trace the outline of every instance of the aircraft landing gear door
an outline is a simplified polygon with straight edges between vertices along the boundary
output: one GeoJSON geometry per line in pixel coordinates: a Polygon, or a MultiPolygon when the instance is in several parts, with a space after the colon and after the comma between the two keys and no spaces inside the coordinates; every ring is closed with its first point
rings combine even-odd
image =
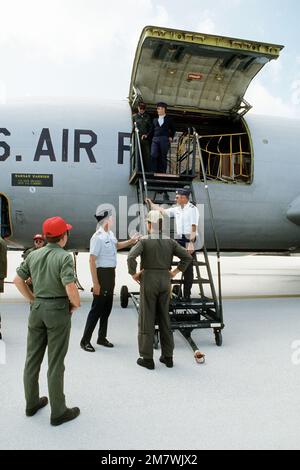
{"type": "Polygon", "coordinates": [[[1,237],[9,237],[11,234],[11,228],[9,212],[9,204],[7,199],[4,195],[0,194],[0,231],[1,237]]]}

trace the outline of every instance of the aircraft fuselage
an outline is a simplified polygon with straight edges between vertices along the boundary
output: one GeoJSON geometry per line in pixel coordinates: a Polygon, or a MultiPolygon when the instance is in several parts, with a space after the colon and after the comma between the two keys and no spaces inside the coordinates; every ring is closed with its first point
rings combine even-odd
{"type": "MultiPolygon", "coordinates": [[[[64,217],[74,226],[69,247],[80,250],[88,249],[90,236],[95,229],[94,213],[99,204],[109,204],[116,209],[117,224],[116,231],[120,239],[126,238],[128,225],[136,216],[131,207],[137,203],[136,189],[128,183],[130,168],[131,109],[127,101],[96,104],[28,105],[2,106],[0,132],[0,192],[9,202],[11,231],[11,240],[22,246],[30,246],[33,233],[41,231],[42,222],[45,218],[57,215],[64,217]]],[[[253,180],[251,184],[229,184],[217,181],[209,185],[219,240],[222,250],[247,251],[279,251],[300,247],[300,227],[286,218],[289,205],[300,196],[299,184],[300,168],[299,147],[300,121],[250,114],[246,119],[253,145],[253,180]]],[[[194,183],[198,203],[206,203],[204,185],[200,181],[194,183]]],[[[205,224],[206,242],[208,248],[214,249],[210,223],[208,217],[205,224]]]]}

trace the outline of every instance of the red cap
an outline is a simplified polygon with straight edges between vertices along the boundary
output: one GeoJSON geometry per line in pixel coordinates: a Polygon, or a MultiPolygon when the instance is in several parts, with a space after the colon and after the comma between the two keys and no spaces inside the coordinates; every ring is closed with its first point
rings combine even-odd
{"type": "Polygon", "coordinates": [[[44,236],[41,234],[36,234],[33,238],[33,240],[43,240],[44,242],[44,236]]]}
{"type": "Polygon", "coordinates": [[[44,221],[43,226],[43,232],[45,236],[53,237],[57,237],[63,234],[69,230],[72,229],[72,225],[67,224],[65,220],[60,217],[54,217],[48,219],[44,221]]]}

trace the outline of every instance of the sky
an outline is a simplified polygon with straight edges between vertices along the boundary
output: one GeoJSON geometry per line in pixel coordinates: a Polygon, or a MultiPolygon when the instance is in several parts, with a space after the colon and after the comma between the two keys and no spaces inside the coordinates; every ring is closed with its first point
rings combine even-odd
{"type": "Polygon", "coordinates": [[[246,96],[256,113],[300,118],[300,2],[294,0],[167,0],[0,0],[1,25],[0,30],[0,104],[22,98],[30,101],[44,97],[50,98],[124,99],[128,96],[132,65],[139,36],[144,26],[155,25],[286,45],[279,60],[269,63],[253,81],[246,96]]]}

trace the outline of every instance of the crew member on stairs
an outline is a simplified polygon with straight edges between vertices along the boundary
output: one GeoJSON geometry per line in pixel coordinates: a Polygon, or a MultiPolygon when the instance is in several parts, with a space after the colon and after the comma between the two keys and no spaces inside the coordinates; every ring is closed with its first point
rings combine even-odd
{"type": "Polygon", "coordinates": [[[175,135],[175,127],[173,121],[167,114],[167,104],[162,102],[157,104],[157,108],[158,118],[154,118],[152,128],[148,136],[148,140],[152,139],[151,152],[151,161],[152,169],[153,173],[162,173],[166,174],[167,170],[167,157],[171,142],[172,142],[175,135]]]}
{"type": "MultiPolygon", "coordinates": [[[[177,205],[168,209],[164,209],[156,205],[149,199],[146,200],[150,205],[152,210],[157,208],[162,213],[175,218],[176,224],[176,233],[175,237],[178,243],[182,246],[195,258],[195,250],[200,249],[199,242],[198,228],[199,220],[199,212],[197,207],[189,201],[190,195],[190,189],[178,189],[176,192],[176,201],[177,205]]],[[[190,300],[193,283],[193,262],[191,262],[184,274],[184,290],[183,295],[186,300],[190,300]]]]}

